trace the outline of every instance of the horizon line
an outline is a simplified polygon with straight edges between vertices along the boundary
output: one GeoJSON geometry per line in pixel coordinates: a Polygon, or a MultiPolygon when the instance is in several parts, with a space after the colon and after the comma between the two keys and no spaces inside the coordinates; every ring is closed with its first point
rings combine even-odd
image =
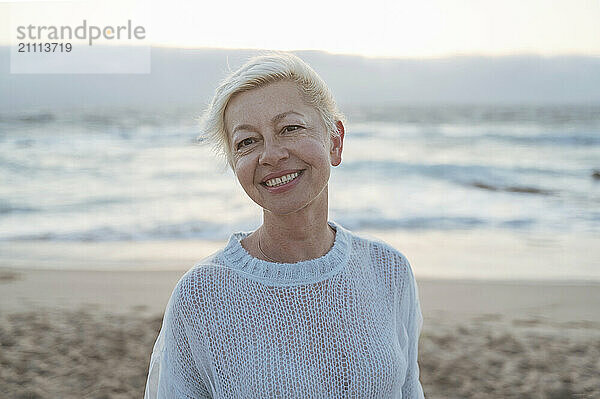
{"type": "MultiPolygon", "coordinates": [[[[432,60],[458,58],[507,58],[528,57],[543,58],[547,59],[556,58],[576,57],[587,58],[596,58],[600,59],[600,54],[593,54],[577,52],[567,52],[552,54],[530,51],[521,51],[509,53],[496,54],[486,53],[473,53],[461,52],[442,54],[413,56],[391,55],[371,55],[355,53],[334,52],[329,50],[305,48],[301,49],[293,49],[287,50],[262,48],[238,47],[183,46],[159,44],[141,45],[131,45],[95,44],[99,47],[149,47],[153,49],[192,50],[225,51],[256,52],[277,52],[306,53],[310,52],[342,57],[355,57],[376,60],[432,60]]],[[[9,48],[16,45],[9,43],[0,43],[0,48],[9,48]]]]}

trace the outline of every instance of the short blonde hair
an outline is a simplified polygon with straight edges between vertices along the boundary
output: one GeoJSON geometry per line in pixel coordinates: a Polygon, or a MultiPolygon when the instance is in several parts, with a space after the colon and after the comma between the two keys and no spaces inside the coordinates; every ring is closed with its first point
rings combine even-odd
{"type": "Polygon", "coordinates": [[[200,118],[201,132],[199,139],[211,145],[217,154],[225,158],[229,166],[233,169],[233,156],[224,122],[225,110],[231,98],[236,94],[265,86],[270,83],[287,80],[296,83],[303,98],[306,102],[317,110],[330,136],[335,136],[339,134],[336,122],[340,121],[345,122],[345,117],[339,110],[327,85],[311,67],[298,57],[290,53],[284,52],[271,52],[251,58],[241,67],[227,76],[216,89],[212,100],[200,118]]]}

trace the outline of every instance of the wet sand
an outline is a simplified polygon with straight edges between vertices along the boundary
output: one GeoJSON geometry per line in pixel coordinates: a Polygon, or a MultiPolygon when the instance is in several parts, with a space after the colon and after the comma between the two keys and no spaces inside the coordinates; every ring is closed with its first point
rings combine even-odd
{"type": "MultiPolygon", "coordinates": [[[[507,282],[421,279],[418,280],[424,321],[420,344],[421,381],[428,398],[600,398],[600,284],[584,282],[507,282]]],[[[2,268],[0,274],[0,390],[5,398],[141,398],[143,394],[150,353],[161,323],[162,315],[172,288],[184,271],[64,271],[2,268]]]]}

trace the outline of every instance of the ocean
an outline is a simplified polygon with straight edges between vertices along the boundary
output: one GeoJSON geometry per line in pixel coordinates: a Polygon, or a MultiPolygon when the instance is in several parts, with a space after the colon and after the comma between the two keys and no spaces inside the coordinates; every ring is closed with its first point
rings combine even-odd
{"type": "MultiPolygon", "coordinates": [[[[330,218],[355,231],[499,231],[510,234],[554,233],[593,238],[600,238],[600,105],[558,106],[484,106],[341,106],[348,117],[342,164],[333,169],[329,186],[330,218]]],[[[188,106],[165,109],[129,108],[89,108],[62,110],[31,109],[15,113],[0,113],[0,242],[84,242],[168,240],[226,240],[232,231],[252,230],[261,223],[261,211],[244,193],[232,172],[197,139],[199,110],[188,106]]]]}

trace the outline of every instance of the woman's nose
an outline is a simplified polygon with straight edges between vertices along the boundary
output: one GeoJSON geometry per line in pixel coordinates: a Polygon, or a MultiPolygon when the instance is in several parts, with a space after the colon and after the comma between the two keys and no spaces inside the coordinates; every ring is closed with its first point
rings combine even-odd
{"type": "Polygon", "coordinates": [[[265,141],[262,152],[259,158],[259,163],[263,165],[268,165],[273,166],[282,160],[286,159],[290,156],[286,148],[275,141],[265,141]]]}

